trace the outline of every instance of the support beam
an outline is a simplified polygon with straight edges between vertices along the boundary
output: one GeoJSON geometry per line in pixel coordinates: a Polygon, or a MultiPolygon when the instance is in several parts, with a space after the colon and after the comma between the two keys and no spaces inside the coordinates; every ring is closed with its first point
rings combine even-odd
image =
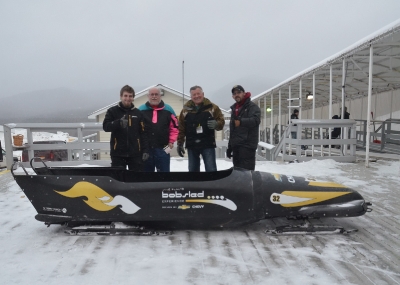
{"type": "MultiPolygon", "coordinates": [[[[333,91],[333,87],[332,76],[333,78],[332,69],[332,65],[330,65],[330,76],[329,83],[330,81],[329,92],[329,114],[328,119],[331,119],[332,117],[332,103],[333,91]]],[[[331,145],[329,145],[329,157],[331,154],[331,145]]],[[[332,130],[330,127],[328,130],[329,137],[330,135],[332,130]]],[[[320,128],[320,132],[322,135],[322,128],[320,128]]],[[[323,148],[323,146],[321,146],[321,151],[323,148]]],[[[323,153],[322,150],[321,153],[323,153]]],[[[321,109],[322,111],[322,108],[321,109]]]]}
{"type": "Polygon", "coordinates": [[[281,138],[281,123],[282,125],[281,118],[281,89],[279,89],[279,138],[281,138]]]}
{"type": "Polygon", "coordinates": [[[365,72],[363,70],[354,60],[355,59],[351,58],[352,63],[360,70],[361,70],[364,75],[367,76],[369,75],[365,72]]]}
{"type": "MultiPolygon", "coordinates": [[[[260,109],[261,111],[261,99],[259,99],[258,102],[258,106],[260,109]]],[[[261,124],[259,124],[258,129],[258,134],[260,138],[260,132],[261,124]]]]}
{"type": "MultiPolygon", "coordinates": [[[[342,63],[343,63],[342,68],[342,86],[341,91],[342,96],[341,109],[341,118],[344,119],[345,107],[345,91],[346,73],[346,60],[344,57],[342,63]]],[[[343,129],[342,131],[342,136],[343,134],[343,129]]]]}
{"type": "Polygon", "coordinates": [[[273,134],[273,93],[271,93],[271,107],[270,105],[271,110],[271,114],[270,135],[270,144],[274,145],[273,134]]]}
{"type": "Polygon", "coordinates": [[[329,83],[330,81],[329,92],[329,115],[328,119],[331,119],[332,117],[332,100],[333,94],[332,89],[333,91],[332,75],[332,65],[330,65],[330,76],[329,83]]]}
{"type": "Polygon", "coordinates": [[[312,115],[312,119],[315,119],[315,107],[316,95],[316,91],[315,84],[316,86],[315,77],[315,73],[313,73],[313,84],[312,88],[313,98],[312,107],[313,105],[312,110],[313,108],[312,115]]]}
{"type": "Polygon", "coordinates": [[[266,129],[267,124],[266,119],[267,121],[267,116],[266,112],[267,114],[266,99],[266,94],[264,97],[264,122],[263,127],[265,136],[264,137],[264,142],[267,142],[267,138],[266,129]]]}
{"type": "Polygon", "coordinates": [[[371,122],[371,116],[369,115],[371,111],[371,107],[372,87],[373,67],[373,47],[371,44],[370,49],[369,70],[368,92],[368,96],[367,117],[367,122],[366,143],[366,149],[365,166],[369,168],[369,152],[370,142],[371,122]]]}
{"type": "MultiPolygon", "coordinates": [[[[312,87],[313,100],[312,105],[312,118],[314,121],[315,117],[315,103],[316,99],[315,86],[315,73],[313,73],[313,75],[312,80],[313,78],[312,87]]],[[[312,138],[314,141],[314,134],[315,130],[313,126],[312,131],[312,138]]],[[[312,145],[312,156],[314,156],[314,145],[312,145]]]]}
{"type": "Polygon", "coordinates": [[[391,93],[391,97],[390,112],[390,119],[392,119],[393,107],[393,90],[394,90],[392,86],[391,93]]]}
{"type": "Polygon", "coordinates": [[[302,79],[300,79],[299,82],[299,107],[300,105],[299,113],[300,117],[299,115],[299,119],[302,119],[302,79]]]}

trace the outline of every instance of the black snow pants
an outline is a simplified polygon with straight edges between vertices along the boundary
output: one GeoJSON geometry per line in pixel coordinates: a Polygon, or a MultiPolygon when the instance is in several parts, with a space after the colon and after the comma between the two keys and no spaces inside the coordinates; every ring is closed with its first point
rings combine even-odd
{"type": "Polygon", "coordinates": [[[250,170],[254,170],[255,168],[256,156],[255,158],[256,152],[256,150],[251,149],[244,147],[239,147],[237,148],[233,148],[233,152],[232,157],[234,167],[238,167],[250,170]]]}

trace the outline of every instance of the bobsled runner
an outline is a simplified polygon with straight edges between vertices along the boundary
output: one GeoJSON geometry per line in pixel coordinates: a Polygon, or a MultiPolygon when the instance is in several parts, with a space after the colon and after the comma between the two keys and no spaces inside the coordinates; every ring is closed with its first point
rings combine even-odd
{"type": "Polygon", "coordinates": [[[48,225],[55,224],[64,224],[74,229],[69,233],[92,232],[138,232],[152,234],[142,228],[147,227],[160,229],[233,227],[271,218],[305,219],[335,217],[350,217],[361,216],[370,210],[369,205],[358,192],[343,185],[331,182],[312,181],[304,178],[235,168],[213,172],[200,172],[196,173],[184,172],[155,173],[136,172],[114,167],[48,167],[43,161],[44,167],[34,167],[31,160],[31,165],[35,174],[29,174],[23,166],[25,173],[12,171],[12,175],[27,197],[37,211],[36,219],[48,225]]]}

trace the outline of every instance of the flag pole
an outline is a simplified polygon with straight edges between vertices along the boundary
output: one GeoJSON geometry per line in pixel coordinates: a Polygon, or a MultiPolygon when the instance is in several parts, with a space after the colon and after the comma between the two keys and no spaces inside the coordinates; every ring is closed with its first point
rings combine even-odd
{"type": "Polygon", "coordinates": [[[184,103],[184,61],[182,61],[182,105],[183,103],[182,107],[183,109],[184,103]]]}

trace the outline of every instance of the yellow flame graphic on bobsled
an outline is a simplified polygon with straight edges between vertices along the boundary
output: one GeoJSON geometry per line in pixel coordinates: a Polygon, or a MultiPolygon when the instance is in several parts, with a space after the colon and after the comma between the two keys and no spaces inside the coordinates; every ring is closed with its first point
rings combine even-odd
{"type": "Polygon", "coordinates": [[[281,193],[273,193],[270,198],[271,202],[274,204],[279,204],[284,207],[296,207],[314,204],[348,194],[351,192],[305,192],[307,191],[302,192],[296,191],[284,191],[281,193]]]}
{"type": "MultiPolygon", "coordinates": [[[[317,203],[339,197],[350,193],[352,192],[339,192],[317,191],[319,192],[311,191],[293,191],[287,190],[280,193],[273,193],[270,197],[270,201],[274,204],[279,204],[284,207],[295,207],[304,206],[317,203]]],[[[330,188],[347,188],[346,186],[332,182],[311,181],[308,185],[311,186],[330,188]]]]}
{"type": "Polygon", "coordinates": [[[99,187],[91,183],[87,182],[78,182],[70,189],[64,192],[53,190],[57,193],[66,197],[73,198],[82,197],[82,196],[87,198],[87,200],[83,199],[86,204],[92,208],[98,211],[109,211],[120,205],[120,209],[124,212],[128,214],[134,214],[141,208],[139,207],[131,201],[125,197],[120,195],[113,197],[105,191],[99,187]]]}

